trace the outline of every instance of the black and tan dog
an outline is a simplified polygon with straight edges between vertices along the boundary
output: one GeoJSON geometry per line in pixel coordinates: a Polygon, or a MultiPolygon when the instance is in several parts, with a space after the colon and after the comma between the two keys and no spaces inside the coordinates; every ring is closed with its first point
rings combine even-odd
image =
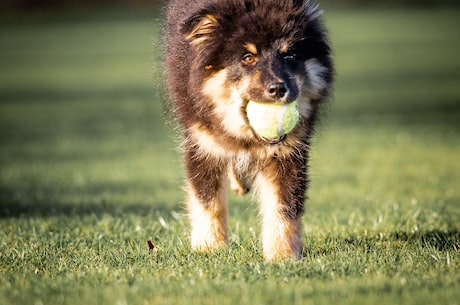
{"type": "Polygon", "coordinates": [[[307,163],[310,140],[320,104],[326,97],[330,89],[333,71],[330,49],[320,17],[321,13],[317,6],[309,1],[297,0],[172,0],[167,7],[166,46],[166,63],[168,90],[174,111],[183,128],[184,136],[184,156],[187,175],[187,205],[191,222],[191,242],[194,249],[202,250],[213,249],[224,245],[228,242],[226,187],[229,178],[232,190],[240,194],[247,193],[253,186],[258,195],[263,223],[263,251],[266,259],[271,260],[301,256],[301,221],[307,184],[307,163]],[[249,99],[264,103],[287,103],[297,100],[301,119],[292,132],[274,141],[268,141],[258,136],[249,125],[245,109],[249,99]]]}

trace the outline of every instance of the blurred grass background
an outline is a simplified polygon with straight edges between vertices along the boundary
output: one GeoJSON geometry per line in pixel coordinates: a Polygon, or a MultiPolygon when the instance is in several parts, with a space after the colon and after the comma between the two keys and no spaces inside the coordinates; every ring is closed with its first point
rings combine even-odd
{"type": "Polygon", "coordinates": [[[158,42],[160,10],[156,3],[123,5],[40,2],[41,6],[16,1],[0,13],[0,298],[6,304],[114,304],[134,303],[155,304],[231,304],[237,301],[247,304],[302,304],[361,303],[458,304],[460,228],[460,59],[460,9],[440,1],[424,9],[409,2],[394,6],[374,7],[348,1],[339,8],[331,1],[326,2],[325,20],[329,29],[337,67],[337,78],[333,97],[328,105],[314,144],[310,166],[312,179],[304,228],[306,245],[303,262],[273,266],[262,262],[258,238],[259,230],[256,207],[249,198],[231,197],[230,250],[205,257],[193,254],[188,247],[188,227],[182,204],[182,168],[174,128],[166,124],[161,85],[164,75],[154,68],[159,58],[158,42]],[[162,250],[155,260],[149,255],[145,242],[148,238],[154,240],[162,250]]]}

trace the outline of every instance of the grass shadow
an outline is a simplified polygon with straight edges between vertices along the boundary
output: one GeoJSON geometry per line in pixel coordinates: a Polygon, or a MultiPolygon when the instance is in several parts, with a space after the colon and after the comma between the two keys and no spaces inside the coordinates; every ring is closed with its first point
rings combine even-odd
{"type": "Polygon", "coordinates": [[[363,236],[351,235],[345,238],[331,236],[321,240],[309,240],[304,248],[302,252],[302,257],[310,260],[316,257],[327,256],[333,254],[338,254],[342,252],[359,254],[360,253],[375,254],[390,248],[433,249],[437,251],[460,251],[460,231],[456,228],[447,230],[435,229],[426,231],[412,232],[397,231],[386,235],[363,236]]]}
{"type": "Polygon", "coordinates": [[[351,245],[361,248],[364,247],[368,252],[379,247],[384,243],[393,242],[408,244],[413,246],[424,247],[424,248],[429,247],[433,248],[439,251],[445,251],[451,249],[460,250],[460,233],[457,229],[453,229],[445,231],[440,229],[435,229],[427,231],[409,232],[400,231],[391,233],[387,236],[378,236],[380,235],[373,236],[359,237],[355,236],[349,237],[344,240],[344,244],[351,245]]]}
{"type": "MultiPolygon", "coordinates": [[[[102,215],[106,214],[118,217],[128,214],[132,214],[143,216],[158,212],[169,215],[173,210],[177,210],[179,206],[165,202],[142,202],[136,198],[132,199],[127,199],[118,195],[128,192],[128,186],[123,187],[117,186],[105,186],[93,186],[90,190],[86,189],[81,191],[86,193],[78,199],[72,199],[72,192],[79,192],[79,190],[70,191],[66,194],[61,196],[46,192],[41,193],[34,190],[22,191],[0,186],[0,219],[6,218],[37,217],[73,216],[78,217],[86,215],[102,215]],[[109,198],[105,197],[105,194],[110,194],[109,198]]],[[[141,190],[141,192],[148,192],[148,190],[141,190]]]]}
{"type": "Polygon", "coordinates": [[[391,238],[397,240],[404,242],[411,243],[418,243],[426,247],[430,247],[438,250],[439,251],[445,251],[453,248],[456,252],[460,250],[460,233],[457,229],[445,231],[439,229],[429,230],[431,231],[410,233],[404,232],[396,232],[391,235],[391,238]]]}

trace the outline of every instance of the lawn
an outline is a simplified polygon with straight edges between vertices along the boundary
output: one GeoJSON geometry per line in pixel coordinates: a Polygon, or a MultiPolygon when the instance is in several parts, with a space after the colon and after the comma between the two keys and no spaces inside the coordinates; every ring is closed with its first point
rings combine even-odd
{"type": "Polygon", "coordinates": [[[0,304],[220,304],[460,304],[460,67],[459,10],[369,10],[330,10],[325,15],[335,53],[337,76],[334,95],[326,108],[313,148],[310,169],[312,182],[304,222],[304,248],[302,260],[268,264],[263,261],[259,239],[260,228],[256,205],[251,198],[230,197],[230,246],[226,249],[207,254],[194,253],[189,246],[188,225],[183,204],[183,173],[174,125],[166,124],[160,83],[164,76],[154,68],[159,51],[155,44],[158,36],[157,12],[117,11],[8,16],[3,13],[0,27],[0,304]],[[150,238],[157,246],[159,251],[150,253],[146,242],[150,238]]]}

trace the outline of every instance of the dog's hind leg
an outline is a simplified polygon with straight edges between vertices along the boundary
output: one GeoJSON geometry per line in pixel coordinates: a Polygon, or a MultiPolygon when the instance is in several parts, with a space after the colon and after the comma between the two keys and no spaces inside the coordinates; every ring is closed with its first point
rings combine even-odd
{"type": "Polygon", "coordinates": [[[227,224],[228,211],[227,206],[226,190],[227,186],[226,168],[218,161],[209,156],[201,156],[193,147],[186,148],[185,161],[188,181],[187,186],[188,197],[187,204],[191,225],[191,240],[192,248],[198,250],[205,250],[218,248],[225,245],[228,241],[227,224]]]}
{"type": "Polygon", "coordinates": [[[250,188],[247,178],[242,177],[242,175],[238,173],[236,169],[234,164],[233,163],[229,165],[228,174],[230,185],[230,189],[236,194],[241,196],[247,194],[250,190],[250,188]]]}

